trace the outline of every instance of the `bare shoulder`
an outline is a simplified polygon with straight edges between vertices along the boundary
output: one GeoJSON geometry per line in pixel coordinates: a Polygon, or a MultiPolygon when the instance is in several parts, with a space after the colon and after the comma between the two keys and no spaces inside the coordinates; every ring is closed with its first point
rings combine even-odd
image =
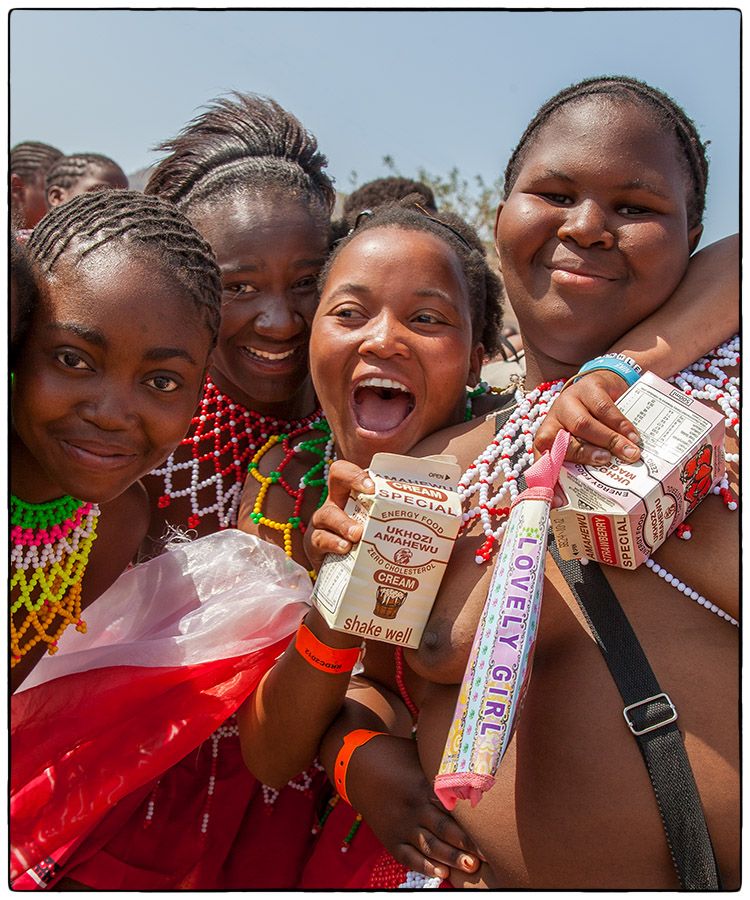
{"type": "Polygon", "coordinates": [[[421,441],[410,451],[410,455],[418,457],[441,454],[450,454],[456,457],[460,466],[465,469],[493,439],[495,431],[493,414],[483,418],[474,420],[447,428],[433,434],[421,441]]]}

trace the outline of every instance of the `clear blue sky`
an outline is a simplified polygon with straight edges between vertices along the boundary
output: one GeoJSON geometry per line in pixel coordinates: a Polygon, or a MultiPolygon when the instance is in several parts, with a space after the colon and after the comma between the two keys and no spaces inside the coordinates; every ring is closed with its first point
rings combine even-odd
{"type": "Polygon", "coordinates": [[[458,164],[463,174],[492,180],[501,172],[510,151],[537,107],[556,90],[587,75],[622,73],[644,79],[667,91],[687,109],[710,144],[711,172],[705,242],[738,230],[740,15],[736,10],[674,10],[654,11],[377,11],[69,11],[21,10],[10,14],[10,141],[45,140],[67,152],[90,150],[111,155],[128,173],[156,161],[152,146],[177,132],[207,100],[233,89],[266,93],[294,112],[317,137],[341,191],[351,190],[349,173],[356,169],[359,183],[386,174],[381,158],[390,153],[403,174],[412,175],[420,164],[439,174],[458,164]]]}

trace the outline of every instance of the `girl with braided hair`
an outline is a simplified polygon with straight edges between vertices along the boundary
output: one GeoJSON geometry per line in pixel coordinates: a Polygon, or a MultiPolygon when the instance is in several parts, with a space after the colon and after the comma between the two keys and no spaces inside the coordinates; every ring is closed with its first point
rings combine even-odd
{"type": "Polygon", "coordinates": [[[210,246],[172,203],[124,189],[83,194],[52,210],[35,229],[27,246],[29,269],[37,289],[22,316],[29,319],[27,331],[18,331],[12,395],[11,470],[11,728],[13,767],[11,775],[11,880],[18,889],[44,887],[58,880],[71,854],[90,855],[99,844],[86,842],[90,831],[117,802],[128,811],[152,791],[154,778],[213,733],[248,693],[281,650],[300,613],[309,578],[277,549],[237,531],[175,546],[158,559],[133,566],[149,524],[149,499],[139,479],[166,458],[185,434],[203,386],[210,355],[217,341],[222,277],[210,246]]]}
{"type": "Polygon", "coordinates": [[[58,149],[40,141],[27,141],[15,145],[10,151],[9,168],[11,218],[14,228],[18,229],[19,240],[24,241],[28,238],[30,231],[47,212],[45,189],[45,177],[48,170],[64,154],[58,149]]]}
{"type": "MultiPolygon", "coordinates": [[[[688,261],[700,234],[706,170],[704,151],[692,122],[666,95],[630,78],[603,78],[573,86],[547,103],[515,152],[495,233],[505,286],[521,324],[533,391],[517,390],[510,417],[496,424],[495,416],[443,430],[413,446],[379,443],[376,447],[421,456],[448,452],[458,457],[470,507],[418,650],[405,650],[396,689],[414,719],[421,773],[430,781],[437,773],[492,571],[486,560],[493,559],[516,480],[532,460],[526,433],[533,435],[565,380],[587,361],[662,313],[666,344],[686,325],[668,316],[668,304],[684,302],[688,261]],[[488,455],[497,464],[485,475],[488,455]]],[[[450,881],[455,887],[671,889],[686,884],[684,867],[678,876],[661,826],[661,801],[682,807],[687,779],[680,777],[675,798],[655,798],[620,698],[584,616],[556,565],[548,557],[534,668],[521,717],[491,789],[474,809],[460,800],[452,814],[483,862],[477,869],[450,863],[450,881]]],[[[737,292],[729,276],[712,293],[726,314],[718,323],[697,315],[674,354],[650,350],[641,361],[665,375],[686,365],[674,379],[676,387],[717,403],[726,417],[727,480],[689,518],[694,538],[687,545],[676,532],[635,572],[606,567],[606,579],[625,611],[662,687],[673,700],[718,863],[719,884],[733,889],[739,881],[739,845],[737,681],[738,553],[736,518],[739,342],[733,338],[714,350],[693,344],[689,333],[715,328],[710,344],[736,328],[737,292]]],[[[342,712],[323,739],[320,758],[330,771],[343,762],[347,796],[365,820],[375,822],[386,807],[407,818],[399,781],[409,770],[403,716],[387,674],[378,673],[366,689],[352,687],[342,712]],[[360,744],[361,728],[377,732],[360,744]]],[[[312,344],[313,373],[324,409],[336,407],[342,418],[333,428],[346,459],[331,466],[329,499],[313,517],[309,551],[345,553],[362,529],[341,511],[351,488],[367,490],[362,468],[374,447],[352,377],[343,387],[355,403],[342,403],[342,383],[319,377],[328,364],[343,368],[338,350],[368,317],[345,306],[368,304],[350,285],[363,283],[348,272],[336,309],[324,292],[319,315],[343,316],[338,340],[331,329],[325,348],[312,344]]],[[[408,873],[387,854],[368,848],[339,867],[324,830],[301,882],[305,888],[418,886],[424,879],[408,873]]],[[[408,345],[394,322],[360,358],[394,370],[409,361],[408,345]]],[[[599,372],[588,375],[561,395],[603,375],[603,394],[617,397],[626,387],[621,375],[599,372]]],[[[446,875],[428,856],[421,875],[446,875]]],[[[708,865],[695,885],[717,886],[708,865]]],[[[266,767],[281,768],[284,757],[266,757],[266,767]]],[[[684,310],[687,320],[696,315],[694,294],[684,310]]],[[[364,664],[375,674],[371,641],[364,664]]],[[[607,426],[626,432],[622,415],[607,426]]],[[[378,834],[390,850],[391,837],[378,834]]]]}
{"type": "Polygon", "coordinates": [[[83,193],[109,189],[128,189],[128,178],[119,165],[107,156],[95,153],[76,153],[64,156],[56,161],[48,171],[45,180],[46,199],[48,207],[53,208],[83,193]]]}

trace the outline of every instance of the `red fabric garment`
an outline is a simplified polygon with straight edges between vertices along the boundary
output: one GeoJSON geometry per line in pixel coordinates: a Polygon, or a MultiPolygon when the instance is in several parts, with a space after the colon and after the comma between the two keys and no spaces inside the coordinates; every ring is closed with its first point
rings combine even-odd
{"type": "Polygon", "coordinates": [[[72,856],[63,874],[96,890],[116,890],[295,889],[304,863],[311,849],[318,804],[324,805],[330,788],[323,773],[314,769],[292,782],[303,791],[287,785],[272,803],[265,803],[261,784],[245,769],[236,735],[218,740],[214,792],[207,810],[213,742],[208,740],[170,769],[136,806],[123,811],[116,808],[72,856]],[[205,835],[201,830],[205,812],[209,811],[205,835]]]}

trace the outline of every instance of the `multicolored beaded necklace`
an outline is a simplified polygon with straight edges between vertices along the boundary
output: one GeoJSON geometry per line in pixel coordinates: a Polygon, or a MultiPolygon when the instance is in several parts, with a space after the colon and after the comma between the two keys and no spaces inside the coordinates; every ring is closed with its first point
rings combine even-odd
{"type": "MultiPolygon", "coordinates": [[[[486,539],[477,552],[476,563],[483,564],[490,559],[505,529],[511,505],[518,493],[517,480],[534,459],[532,447],[535,434],[565,382],[561,381],[540,384],[526,395],[519,385],[515,395],[516,408],[503,427],[487,447],[468,468],[460,480],[458,490],[465,504],[462,528],[467,529],[479,519],[486,539]]],[[[696,399],[716,402],[724,413],[726,425],[739,437],[740,423],[740,376],[727,376],[724,369],[740,364],[740,337],[735,336],[668,380],[696,399]]],[[[738,621],[649,558],[645,565],[657,576],[700,605],[737,627],[738,621]]],[[[712,491],[719,496],[730,511],[737,510],[737,503],[729,488],[727,479],[723,479],[712,491]]],[[[675,533],[683,539],[689,539],[692,533],[689,523],[683,523],[675,533]]],[[[739,454],[726,453],[727,461],[739,461],[739,454]]]]}
{"type": "Polygon", "coordinates": [[[333,437],[327,420],[321,417],[290,432],[270,436],[254,455],[248,466],[248,473],[261,484],[250,517],[253,522],[282,532],[284,551],[288,557],[292,557],[292,534],[295,529],[304,534],[307,525],[300,516],[306,491],[309,487],[320,488],[321,492],[316,508],[326,500],[328,471],[333,458],[333,437]],[[293,501],[292,515],[285,522],[277,522],[267,517],[263,512],[263,505],[273,484],[279,484],[293,501]],[[319,458],[300,479],[296,487],[291,485],[284,476],[285,469],[293,458],[304,452],[310,453],[319,458]],[[259,461],[275,444],[281,444],[284,456],[275,469],[266,476],[259,471],[259,461]],[[295,439],[319,430],[320,437],[309,437],[295,444],[295,439]]]}
{"type": "Polygon", "coordinates": [[[11,594],[17,587],[19,596],[10,605],[10,631],[11,667],[17,665],[25,654],[41,641],[48,644],[48,653],[55,654],[61,633],[72,623],[81,634],[86,632],[86,624],[81,618],[81,585],[95,536],[100,509],[97,505],[67,496],[41,504],[31,504],[11,495],[11,533],[10,538],[11,594]],[[27,612],[19,625],[13,617],[23,607],[27,612]]]}
{"type": "Polygon", "coordinates": [[[190,497],[190,512],[187,523],[189,528],[196,528],[205,516],[216,515],[219,530],[236,526],[238,509],[249,462],[258,449],[273,435],[312,428],[322,415],[320,410],[298,421],[277,419],[245,408],[218,389],[208,376],[199,407],[191,422],[190,430],[177,449],[162,466],[150,474],[164,478],[164,490],[158,501],[159,508],[167,508],[175,498],[190,497]],[[179,462],[183,448],[189,448],[190,458],[179,462]],[[185,486],[177,486],[176,481],[185,486]]]}

